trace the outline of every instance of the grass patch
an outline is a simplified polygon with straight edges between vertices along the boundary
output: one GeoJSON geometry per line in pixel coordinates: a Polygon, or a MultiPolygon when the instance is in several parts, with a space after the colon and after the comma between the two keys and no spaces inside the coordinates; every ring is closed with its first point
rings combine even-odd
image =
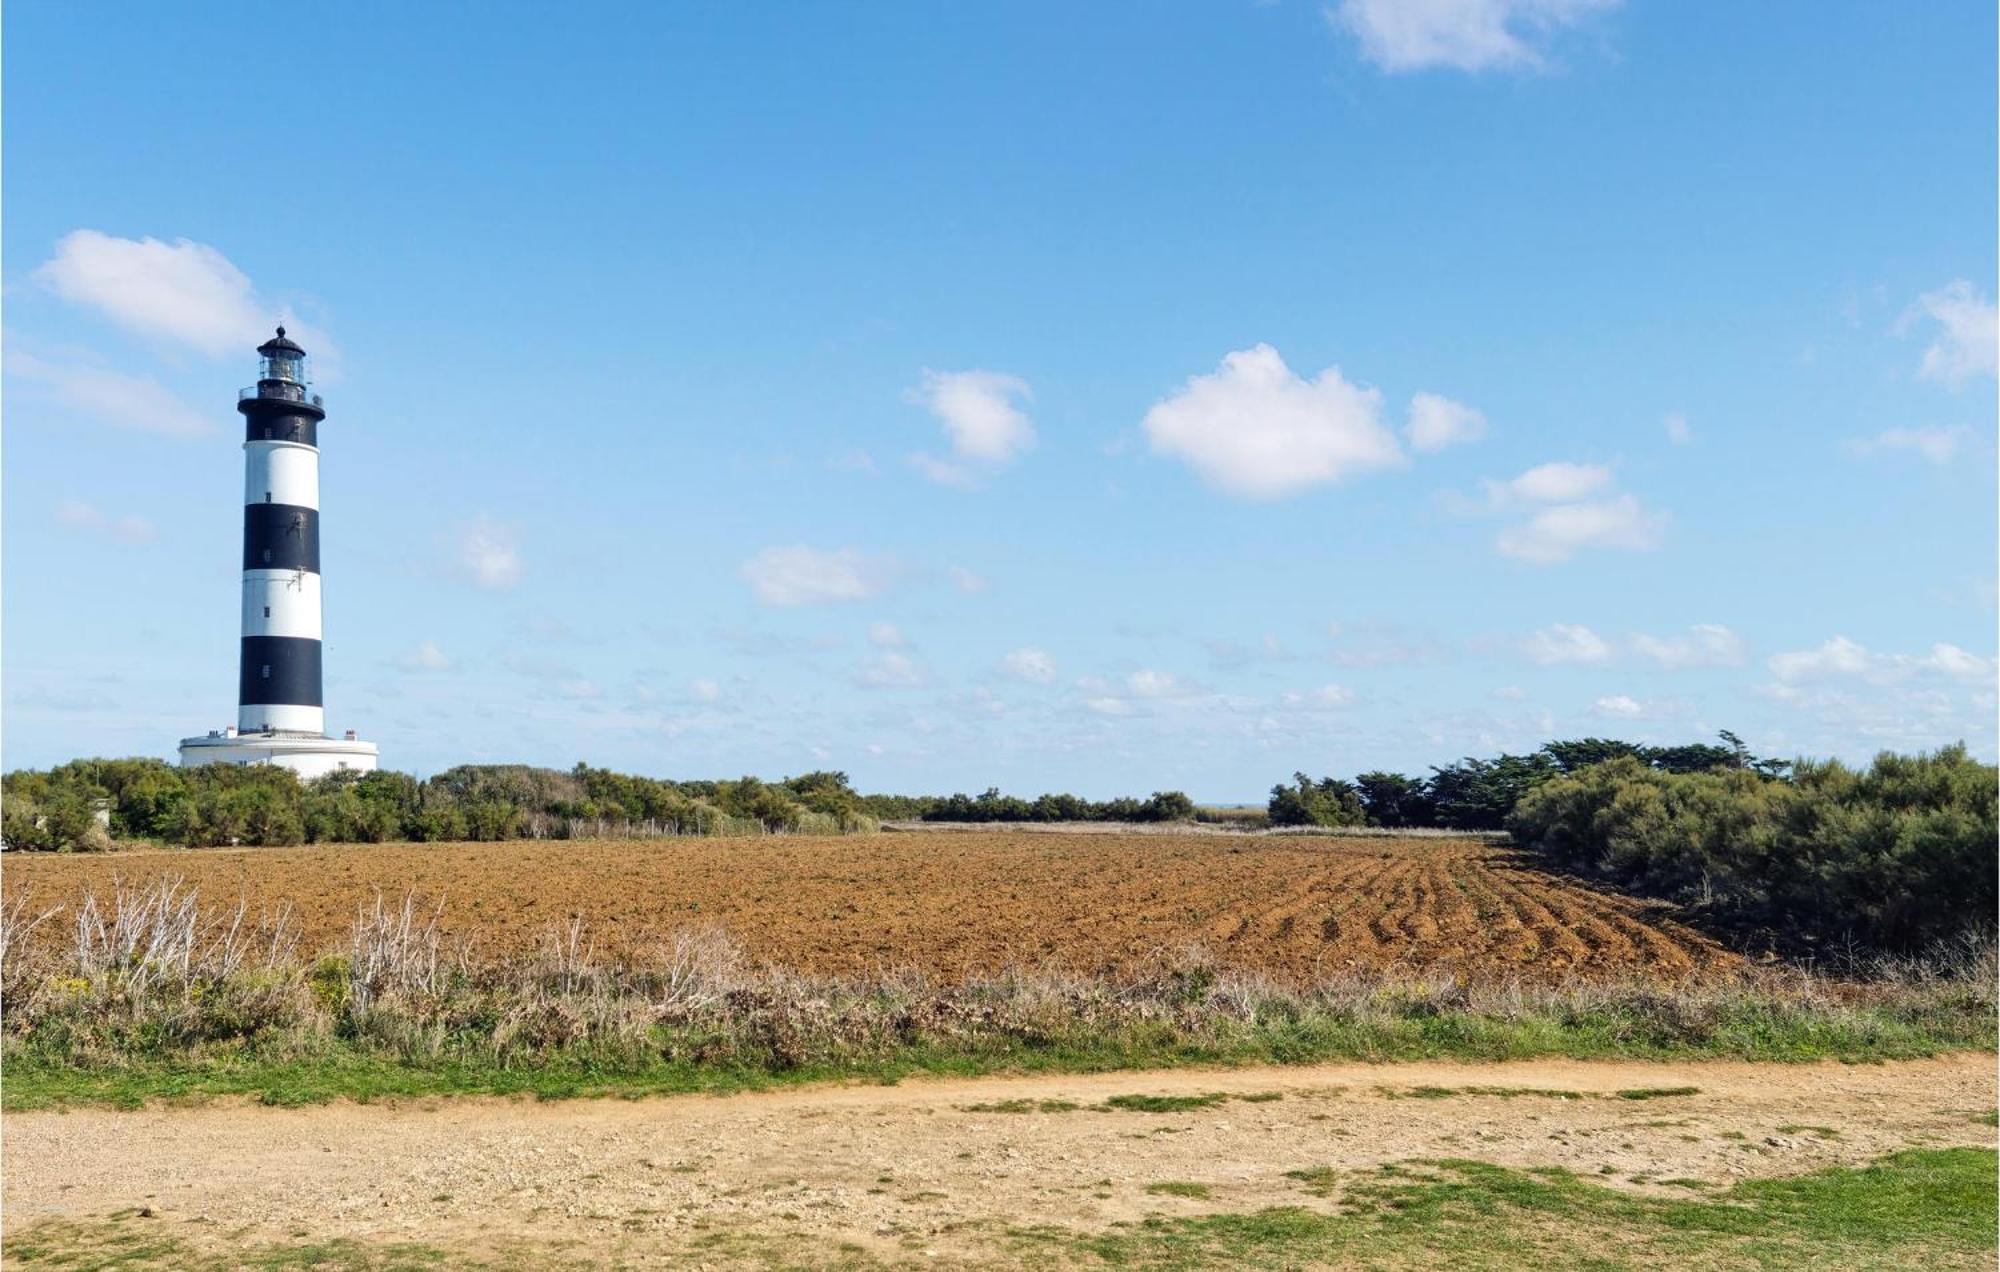
{"type": "Polygon", "coordinates": [[[1154,1114],[1182,1112],[1218,1106],[1233,1098],[1228,1092],[1211,1092],[1197,1095],[1157,1095],[1131,1094],[1108,1097],[1098,1108],[1105,1111],[1140,1112],[1154,1114]]]}
{"type": "Polygon", "coordinates": [[[1331,1195],[1340,1178],[1340,1172],[1331,1167],[1321,1166],[1309,1168],[1285,1171],[1285,1177],[1300,1181],[1306,1190],[1322,1197],[1331,1195]]]}
{"type": "Polygon", "coordinates": [[[1580,1091],[1540,1088],[1481,1086],[1447,1087],[1421,1085],[1402,1089],[1386,1086],[1377,1086],[1377,1091],[1388,1099],[1440,1099],[1469,1096],[1483,1096],[1509,1099],[1526,1097],[1565,1100],[1583,1100],[1591,1097],[1580,1091]]]}
{"type": "Polygon", "coordinates": [[[1163,1195],[1195,1199],[1207,1199],[1212,1195],[1209,1187],[1197,1183],[1173,1181],[1163,1181],[1146,1185],[1145,1191],[1152,1195],[1163,1195]]]}
{"type": "Polygon", "coordinates": [[[1700,1093],[1699,1088],[1690,1086],[1678,1087],[1647,1087],[1626,1089],[1616,1092],[1616,1098],[1631,1101],[1637,1101],[1695,1095],[1700,1093]]]}
{"type": "Polygon", "coordinates": [[[1818,1138],[1830,1140],[1839,1140],[1843,1138],[1842,1133],[1833,1127],[1796,1124],[1786,1124],[1776,1127],[1777,1131],[1782,1134],[1809,1134],[1818,1138]]]}
{"type": "MultiPolygon", "coordinates": [[[[1559,1170],[1516,1171],[1468,1160],[1415,1162],[1363,1174],[1349,1183],[1337,1214],[1299,1207],[1181,1218],[1154,1217],[1129,1228],[1094,1237],[1045,1228],[1013,1234],[1022,1253],[1064,1254],[1091,1263],[1144,1268],[1339,1266],[1516,1267],[1530,1264],[1598,1269],[1709,1266],[1816,1269],[1904,1266],[1991,1266],[1995,1243],[1996,1156],[1988,1149],[1907,1150],[1860,1168],[1835,1168],[1800,1177],[1742,1182],[1707,1197],[1634,1196],[1559,1170]]],[[[1336,1185],[1332,1172],[1290,1172],[1315,1192],[1330,1193],[1336,1185]]]]}
{"type": "Polygon", "coordinates": [[[979,1103],[958,1106],[961,1111],[976,1113],[1018,1114],[1035,1113],[1060,1113],[1076,1111],[1084,1107],[1076,1102],[1057,1099],[1047,1099],[1033,1100],[1022,1098],[979,1103]]]}

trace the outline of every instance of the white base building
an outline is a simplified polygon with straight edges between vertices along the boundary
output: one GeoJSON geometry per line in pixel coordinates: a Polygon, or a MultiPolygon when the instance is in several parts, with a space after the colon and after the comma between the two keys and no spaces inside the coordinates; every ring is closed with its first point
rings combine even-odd
{"type": "Polygon", "coordinates": [[[179,757],[182,768],[215,763],[238,764],[275,764],[294,769],[303,781],[340,771],[373,772],[378,766],[377,744],[357,740],[352,730],[342,739],[306,734],[263,733],[241,734],[235,727],[180,741],[179,757]]]}

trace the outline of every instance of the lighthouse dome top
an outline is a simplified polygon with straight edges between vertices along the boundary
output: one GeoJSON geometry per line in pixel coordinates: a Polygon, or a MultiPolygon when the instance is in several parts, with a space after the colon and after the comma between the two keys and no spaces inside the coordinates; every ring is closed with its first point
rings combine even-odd
{"type": "Polygon", "coordinates": [[[276,328],[276,336],[257,347],[257,352],[268,358],[289,356],[293,358],[303,357],[306,351],[287,336],[285,328],[281,325],[276,328]]]}

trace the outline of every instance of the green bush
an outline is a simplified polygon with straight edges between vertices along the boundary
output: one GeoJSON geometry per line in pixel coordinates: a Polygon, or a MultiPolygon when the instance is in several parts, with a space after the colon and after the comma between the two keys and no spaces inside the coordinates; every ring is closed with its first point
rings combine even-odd
{"type": "Polygon", "coordinates": [[[1822,942],[1852,941],[1881,949],[1910,950],[1992,924],[1996,901],[1996,794],[2000,794],[2000,772],[1969,757],[1963,745],[1910,757],[1883,753],[1864,771],[1830,761],[1798,763],[1789,782],[1746,767],[1687,773],[1666,772],[1626,756],[1542,783],[1523,797],[1506,822],[1513,836],[1566,866],[1608,877],[1627,887],[1689,904],[1727,923],[1760,927],[1793,938],[1822,942]]]}

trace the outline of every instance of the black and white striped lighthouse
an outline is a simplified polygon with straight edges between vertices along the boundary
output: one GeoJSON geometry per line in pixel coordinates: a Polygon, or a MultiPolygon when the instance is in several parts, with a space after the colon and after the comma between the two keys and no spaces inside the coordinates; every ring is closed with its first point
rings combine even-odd
{"type": "Polygon", "coordinates": [[[182,763],[283,763],[310,777],[342,768],[374,769],[377,749],[349,733],[340,740],[326,736],[322,684],[323,646],[320,535],[319,428],[325,417],[323,401],[311,388],[304,349],[279,326],[275,336],[258,347],[260,372],[257,384],[240,392],[237,407],[245,422],[241,636],[237,727],[182,742],[182,763]]]}

